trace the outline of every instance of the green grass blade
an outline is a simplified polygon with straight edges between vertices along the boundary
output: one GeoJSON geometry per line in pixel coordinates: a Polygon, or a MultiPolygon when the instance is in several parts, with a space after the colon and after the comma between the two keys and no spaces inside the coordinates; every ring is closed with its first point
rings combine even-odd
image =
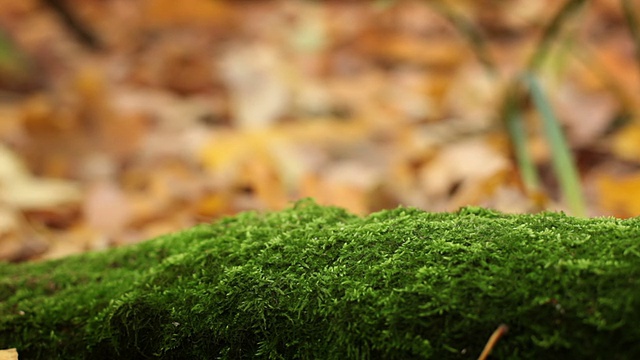
{"type": "Polygon", "coordinates": [[[520,174],[523,183],[527,192],[531,194],[538,193],[541,188],[539,176],[533,160],[527,149],[527,138],[519,103],[517,100],[517,95],[514,95],[515,91],[510,91],[507,97],[504,113],[504,119],[507,131],[509,135],[520,174]]]}
{"type": "Polygon", "coordinates": [[[524,82],[528,87],[535,105],[541,116],[545,135],[551,148],[553,166],[559,181],[562,193],[573,215],[578,216],[586,216],[586,207],[584,198],[581,189],[581,184],[575,164],[574,160],[557,119],[554,114],[552,108],[536,78],[530,74],[524,75],[524,82]]]}
{"type": "Polygon", "coordinates": [[[448,19],[457,30],[466,40],[471,47],[474,53],[482,65],[489,74],[493,75],[497,74],[497,68],[494,62],[490,57],[487,45],[485,40],[479,29],[470,21],[455,11],[449,6],[440,1],[436,2],[426,2],[443,16],[448,19]]]}
{"type": "Polygon", "coordinates": [[[527,68],[531,71],[538,70],[547,56],[553,43],[558,37],[563,25],[579,10],[586,1],[587,0],[568,0],[556,15],[553,18],[547,27],[546,27],[533,55],[531,57],[527,68]]]}

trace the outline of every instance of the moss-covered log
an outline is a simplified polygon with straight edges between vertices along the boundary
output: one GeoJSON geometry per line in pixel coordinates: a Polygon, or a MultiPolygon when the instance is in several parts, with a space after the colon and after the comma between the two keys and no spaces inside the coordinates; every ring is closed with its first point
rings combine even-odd
{"type": "Polygon", "coordinates": [[[640,358],[640,219],[577,219],[560,214],[508,215],[475,208],[465,208],[456,213],[432,213],[403,208],[380,212],[361,218],[336,209],[303,202],[286,211],[264,214],[247,213],[133,246],[41,263],[0,265],[0,348],[17,347],[22,359],[76,358],[109,359],[156,357],[183,359],[221,358],[382,359],[476,359],[494,329],[500,324],[507,324],[511,331],[499,341],[492,354],[501,359],[640,358]]]}

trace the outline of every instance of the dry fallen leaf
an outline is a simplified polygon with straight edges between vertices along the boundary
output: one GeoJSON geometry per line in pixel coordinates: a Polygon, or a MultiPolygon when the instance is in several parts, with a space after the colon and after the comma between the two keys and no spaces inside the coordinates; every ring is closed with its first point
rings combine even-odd
{"type": "Polygon", "coordinates": [[[597,175],[596,184],[598,189],[600,204],[607,212],[619,217],[626,218],[640,215],[640,187],[640,173],[622,176],[616,176],[605,173],[597,175]]]}
{"type": "Polygon", "coordinates": [[[593,91],[589,92],[579,87],[574,83],[567,81],[557,85],[552,93],[555,100],[554,105],[554,109],[558,117],[567,128],[567,136],[571,144],[577,147],[584,146],[598,140],[604,133],[619,110],[619,105],[615,98],[609,93],[602,91],[597,92],[593,91]]]}
{"type": "Polygon", "coordinates": [[[233,20],[234,11],[232,6],[223,1],[193,0],[185,0],[178,2],[171,0],[145,0],[143,3],[143,19],[148,25],[156,27],[161,27],[181,25],[210,25],[222,23],[227,24],[233,20]]]}
{"type": "Polygon", "coordinates": [[[16,348],[12,348],[10,349],[0,350],[0,360],[18,360],[18,353],[16,348]]]}
{"type": "Polygon", "coordinates": [[[20,209],[28,209],[51,208],[65,204],[76,203],[81,199],[81,193],[79,187],[75,184],[71,182],[57,179],[36,178],[31,176],[24,165],[17,156],[6,147],[0,146],[0,201],[13,207],[20,209]]]}
{"type": "Polygon", "coordinates": [[[102,233],[109,235],[113,235],[122,231],[128,224],[131,220],[132,209],[129,200],[118,185],[111,182],[104,181],[95,184],[88,189],[83,200],[83,213],[86,221],[89,226],[102,233]]]}
{"type": "MultiPolygon", "coordinates": [[[[12,150],[0,148],[0,249],[11,259],[33,258],[38,249],[49,247],[49,258],[134,241],[244,209],[276,209],[301,196],[314,196],[320,203],[340,205],[361,214],[402,203],[430,210],[448,210],[471,203],[515,211],[556,207],[543,196],[523,194],[506,147],[495,143],[488,134],[505,134],[498,121],[507,84],[525,68],[544,27],[563,5],[555,0],[498,2],[446,1],[438,8],[427,2],[321,2],[287,1],[263,2],[198,0],[78,1],[72,11],[102,39],[107,51],[93,52],[85,50],[44,2],[0,0],[1,27],[41,68],[35,76],[48,86],[39,93],[0,96],[0,141],[12,150]],[[487,41],[487,55],[496,66],[495,74],[486,71],[462,26],[443,13],[449,10],[472,23],[487,41]],[[73,178],[78,184],[59,179],[73,178]]],[[[572,21],[560,40],[569,45],[554,48],[545,66],[554,69],[557,81],[548,91],[556,113],[566,127],[572,147],[613,149],[603,155],[640,163],[640,126],[632,122],[613,136],[602,139],[618,112],[638,114],[639,74],[632,40],[617,0],[599,0],[572,21]]],[[[586,187],[601,189],[601,207],[627,217],[638,209],[620,194],[620,188],[633,192],[635,181],[603,176],[596,166],[579,164],[586,187]]],[[[546,170],[552,154],[534,122],[528,144],[536,164],[546,170]]],[[[607,214],[601,209],[590,209],[592,214],[607,214]]]]}
{"type": "Polygon", "coordinates": [[[220,69],[224,77],[223,78],[231,92],[231,109],[237,126],[246,130],[252,130],[268,128],[277,122],[286,112],[290,105],[291,99],[291,85],[287,80],[286,58],[275,47],[263,45],[237,47],[223,56],[220,61],[220,69]]]}
{"type": "Polygon", "coordinates": [[[636,162],[640,162],[640,124],[633,122],[619,130],[613,137],[611,145],[613,154],[622,159],[636,162]]]}
{"type": "MultiPolygon", "coordinates": [[[[466,201],[471,201],[475,196],[470,195],[477,192],[476,188],[495,188],[493,178],[509,168],[509,163],[505,155],[499,153],[485,140],[466,140],[445,147],[429,162],[421,169],[420,174],[421,184],[428,202],[432,204],[442,206],[447,203],[452,194],[461,189],[470,196],[466,201]]],[[[469,205],[460,199],[457,200],[454,209],[463,205],[469,205]]],[[[449,210],[448,206],[443,206],[449,210]]]]}
{"type": "Polygon", "coordinates": [[[65,204],[78,202],[81,198],[81,193],[78,187],[74,184],[65,180],[51,179],[24,178],[14,182],[4,182],[0,190],[0,201],[20,209],[49,208],[65,204]]]}

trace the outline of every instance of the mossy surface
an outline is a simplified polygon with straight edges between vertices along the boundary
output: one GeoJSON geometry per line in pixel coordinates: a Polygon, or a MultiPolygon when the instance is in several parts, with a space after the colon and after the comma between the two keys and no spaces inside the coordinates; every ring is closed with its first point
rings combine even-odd
{"type": "Polygon", "coordinates": [[[507,215],[476,208],[465,208],[456,213],[431,213],[406,208],[384,211],[361,218],[336,208],[322,207],[308,201],[287,210],[268,214],[247,213],[133,246],[41,263],[0,265],[0,348],[17,347],[22,359],[91,358],[243,359],[248,358],[294,359],[476,359],[493,330],[503,322],[511,329],[492,352],[497,359],[639,359],[640,351],[640,219],[578,219],[555,213],[532,215],[507,215]]]}

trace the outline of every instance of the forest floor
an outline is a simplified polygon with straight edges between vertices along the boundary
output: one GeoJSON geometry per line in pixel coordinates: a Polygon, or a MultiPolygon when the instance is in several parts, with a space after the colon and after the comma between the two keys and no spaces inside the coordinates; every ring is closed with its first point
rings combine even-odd
{"type": "Polygon", "coordinates": [[[514,78],[525,72],[551,23],[571,3],[581,7],[562,20],[547,57],[536,73],[570,144],[588,216],[640,216],[640,49],[636,46],[629,18],[640,18],[640,2],[604,0],[582,1],[311,1],[111,0],[0,0],[0,260],[19,261],[55,258],[81,252],[129,244],[245,210],[280,210],[298,198],[313,197],[318,203],[342,206],[360,215],[405,204],[431,211],[452,211],[469,204],[517,213],[567,209],[552,162],[554,158],[535,108],[526,102],[521,110],[527,134],[526,148],[540,173],[541,191],[532,192],[525,186],[503,118],[504,104],[514,78]],[[622,3],[633,4],[625,13],[622,3]]]}

